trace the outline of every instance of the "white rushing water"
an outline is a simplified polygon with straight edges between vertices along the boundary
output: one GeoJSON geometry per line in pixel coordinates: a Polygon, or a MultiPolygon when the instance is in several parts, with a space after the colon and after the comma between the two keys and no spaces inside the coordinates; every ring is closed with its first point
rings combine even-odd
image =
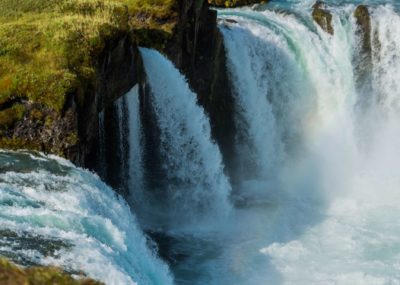
{"type": "MultiPolygon", "coordinates": [[[[236,135],[234,143],[236,152],[235,180],[240,182],[232,186],[225,174],[221,155],[217,145],[211,138],[210,122],[184,77],[173,64],[158,52],[144,48],[140,49],[147,77],[147,92],[140,102],[138,85],[116,102],[121,153],[124,161],[131,208],[138,213],[140,223],[159,244],[159,254],[167,259],[174,276],[173,280],[167,266],[155,256],[152,242],[147,241],[126,203],[94,175],[59,159],[20,153],[0,152],[0,253],[22,263],[56,264],[77,275],[81,271],[108,284],[261,285],[332,285],[400,285],[400,171],[397,160],[400,143],[400,15],[391,5],[381,5],[383,0],[370,0],[372,47],[371,65],[360,63],[360,38],[353,14],[356,7],[347,0],[328,7],[333,16],[334,35],[327,34],[311,19],[312,0],[276,1],[265,7],[218,10],[227,57],[227,67],[234,92],[236,135]],[[153,115],[157,150],[146,144],[147,135],[141,111],[153,115]],[[161,165],[161,173],[152,173],[147,160],[152,154],[161,165]],[[360,67],[371,67],[366,77],[359,76],[360,67]],[[141,110],[141,103],[151,110],[141,110]],[[357,82],[361,77],[369,82],[357,82]]],[[[102,114],[99,125],[105,125],[102,114]]]]}
{"type": "Polygon", "coordinates": [[[75,167],[61,159],[25,153],[12,153],[0,152],[0,254],[11,258],[19,263],[51,265],[60,266],[73,273],[83,272],[91,277],[112,285],[131,284],[172,284],[173,280],[166,265],[156,257],[156,253],[148,248],[146,240],[128,206],[122,198],[118,196],[96,176],[89,172],[75,167]]]}
{"type": "Polygon", "coordinates": [[[185,221],[194,221],[198,224],[200,219],[204,218],[211,222],[227,215],[230,210],[229,194],[230,186],[227,178],[224,174],[221,154],[217,145],[212,141],[209,121],[203,110],[197,103],[196,94],[191,91],[187,82],[172,63],[156,51],[147,49],[141,49],[144,64],[150,88],[151,100],[160,134],[160,152],[162,159],[162,167],[166,174],[166,181],[161,189],[156,193],[151,214],[155,216],[159,213],[162,219],[169,218],[169,224],[179,224],[185,221]]]}
{"type": "MultiPolygon", "coordinates": [[[[236,92],[238,117],[249,129],[246,139],[252,143],[251,155],[260,160],[259,170],[272,172],[281,182],[271,189],[262,180],[272,180],[266,175],[259,175],[258,193],[267,192],[272,202],[261,209],[245,208],[236,222],[242,241],[230,248],[242,262],[236,278],[238,284],[400,284],[400,225],[397,218],[400,213],[398,202],[400,195],[400,172],[397,166],[397,155],[400,148],[400,115],[399,111],[400,79],[400,17],[389,5],[371,9],[373,44],[372,95],[357,91],[353,59],[360,50],[353,13],[355,5],[331,7],[335,34],[331,37],[311,21],[309,11],[300,10],[294,15],[270,11],[255,11],[248,9],[221,11],[219,17],[237,20],[221,23],[220,27],[227,47],[228,63],[236,92]],[[252,221],[253,226],[243,225],[243,215],[252,221]],[[373,97],[372,103],[365,105],[358,103],[373,97]]],[[[243,186],[239,192],[254,191],[243,186]]],[[[244,149],[239,140],[238,147],[244,149]]]]}
{"type": "Polygon", "coordinates": [[[128,124],[129,128],[128,129],[129,161],[128,165],[129,177],[129,186],[133,191],[131,199],[137,200],[138,203],[144,203],[143,199],[146,199],[141,194],[144,188],[143,158],[143,140],[142,127],[140,115],[139,85],[135,85],[128,93],[126,96],[127,106],[128,124]]]}

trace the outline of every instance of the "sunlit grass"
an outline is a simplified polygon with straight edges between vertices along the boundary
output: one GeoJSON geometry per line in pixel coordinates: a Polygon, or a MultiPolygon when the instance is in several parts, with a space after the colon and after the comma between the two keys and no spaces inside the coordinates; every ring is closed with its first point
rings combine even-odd
{"type": "Polygon", "coordinates": [[[71,92],[78,93],[85,88],[85,84],[95,84],[95,64],[96,56],[103,51],[106,41],[125,34],[130,35],[132,30],[147,28],[152,29],[159,29],[167,33],[172,31],[176,17],[174,0],[3,0],[0,3],[0,105],[12,99],[20,98],[46,105],[58,111],[62,109],[67,94],[71,92]]]}

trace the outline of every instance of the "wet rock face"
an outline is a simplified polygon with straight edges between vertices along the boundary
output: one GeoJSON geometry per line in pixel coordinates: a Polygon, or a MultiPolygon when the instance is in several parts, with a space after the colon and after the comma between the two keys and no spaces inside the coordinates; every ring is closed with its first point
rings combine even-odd
{"type": "MultiPolygon", "coordinates": [[[[212,135],[220,147],[225,161],[225,165],[229,165],[229,158],[233,156],[234,126],[233,97],[226,67],[226,59],[222,36],[218,30],[217,17],[217,12],[209,8],[208,0],[177,0],[175,7],[178,16],[172,35],[162,39],[162,44],[146,41],[145,46],[156,49],[168,57],[185,76],[193,91],[197,94],[199,103],[204,109],[210,120],[212,135]]],[[[150,173],[157,173],[160,179],[150,179],[153,188],[157,188],[165,175],[160,167],[159,140],[159,131],[156,124],[155,115],[150,101],[149,90],[145,83],[145,75],[140,60],[135,60],[140,76],[134,80],[140,85],[141,116],[144,138],[145,169],[151,169],[150,173]]],[[[123,172],[118,170],[123,163],[122,155],[117,153],[119,143],[117,139],[118,121],[112,108],[106,106],[104,114],[105,139],[107,147],[112,150],[112,155],[105,157],[110,170],[103,178],[116,189],[124,188],[118,181],[124,180],[117,174],[123,172]]],[[[154,31],[146,30],[151,38],[158,36],[154,31]]],[[[96,161],[96,155],[91,155],[87,162],[96,161]]],[[[96,169],[96,163],[86,164],[87,167],[96,169]]],[[[122,77],[131,73],[125,72],[122,77]]]]}
{"type": "Polygon", "coordinates": [[[233,152],[234,130],[234,106],[233,97],[226,67],[226,58],[222,35],[218,31],[217,12],[211,9],[207,0],[200,1],[188,0],[190,1],[179,0],[179,21],[176,28],[174,36],[166,45],[165,49],[161,51],[168,56],[187,78],[190,85],[193,90],[198,96],[198,102],[205,110],[210,120],[212,135],[219,145],[224,158],[225,165],[229,165],[229,157],[231,157],[233,152]]]}
{"type": "Polygon", "coordinates": [[[264,4],[269,2],[269,0],[208,0],[208,3],[211,5],[209,6],[220,7],[230,8],[243,6],[255,4],[261,3],[259,4],[264,4]]]}
{"type": "Polygon", "coordinates": [[[355,60],[355,69],[356,81],[358,86],[366,88],[369,83],[369,78],[372,67],[372,57],[371,34],[371,21],[369,12],[367,7],[363,5],[359,5],[356,9],[354,13],[354,18],[355,16],[357,27],[356,34],[359,40],[359,52],[355,60]]]}
{"type": "Polygon", "coordinates": [[[98,59],[97,68],[97,86],[92,90],[85,90],[92,95],[85,95],[86,100],[80,104],[80,108],[77,113],[79,125],[79,157],[75,162],[91,169],[95,169],[98,162],[99,138],[99,113],[102,111],[112,115],[105,117],[105,124],[109,124],[108,120],[114,120],[114,115],[111,109],[113,109],[115,100],[126,94],[135,84],[137,84],[142,76],[142,67],[140,55],[136,46],[128,36],[109,42],[103,53],[98,59]]]}
{"type": "Polygon", "coordinates": [[[332,24],[332,14],[326,9],[326,5],[323,1],[318,1],[313,5],[313,9],[312,16],[314,20],[323,30],[332,35],[334,34],[334,30],[332,24]]]}
{"type": "Polygon", "coordinates": [[[366,53],[371,54],[371,22],[370,15],[368,9],[365,5],[361,5],[356,8],[354,15],[357,25],[358,25],[358,29],[357,33],[358,33],[361,39],[361,46],[362,52],[366,53]]]}
{"type": "Polygon", "coordinates": [[[359,43],[359,52],[355,55],[354,59],[354,71],[356,82],[356,86],[358,91],[362,94],[364,94],[363,99],[360,103],[361,105],[368,101],[368,97],[371,92],[372,88],[371,82],[372,60],[372,43],[371,24],[371,20],[369,12],[367,6],[361,5],[356,8],[353,15],[356,21],[357,26],[356,33],[359,43]]]}

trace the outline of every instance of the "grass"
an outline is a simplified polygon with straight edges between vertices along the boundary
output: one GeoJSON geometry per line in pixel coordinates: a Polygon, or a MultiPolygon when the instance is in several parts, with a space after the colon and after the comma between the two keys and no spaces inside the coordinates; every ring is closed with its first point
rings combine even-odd
{"type": "Polygon", "coordinates": [[[176,0],[129,0],[125,1],[123,0],[119,0],[126,3],[129,10],[129,14],[133,16],[131,22],[130,21],[131,26],[137,29],[142,28],[159,29],[161,26],[161,29],[167,32],[172,32],[175,24],[178,17],[178,4],[176,0]]]}
{"type": "Polygon", "coordinates": [[[42,104],[58,111],[62,110],[67,94],[72,93],[82,94],[89,83],[95,85],[95,58],[103,51],[107,41],[122,35],[134,35],[136,30],[140,36],[144,29],[152,29],[161,31],[167,34],[172,32],[177,19],[176,8],[176,0],[0,0],[0,106],[12,100],[25,100],[42,104]]]}

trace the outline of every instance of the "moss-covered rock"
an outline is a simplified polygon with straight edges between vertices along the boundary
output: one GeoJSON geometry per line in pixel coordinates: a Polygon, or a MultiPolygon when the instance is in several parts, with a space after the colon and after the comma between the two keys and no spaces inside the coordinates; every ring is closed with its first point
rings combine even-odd
{"type": "Polygon", "coordinates": [[[78,137],[77,122],[72,108],[61,114],[50,108],[37,103],[22,102],[14,104],[13,106],[0,112],[0,147],[11,149],[25,149],[36,150],[55,154],[66,157],[69,155],[68,151],[79,143],[78,137]]]}
{"type": "MultiPolygon", "coordinates": [[[[155,1],[123,0],[5,0],[0,2],[0,148],[27,148],[60,155],[66,157],[79,164],[85,164],[85,156],[89,152],[97,130],[97,113],[105,106],[129,90],[135,82],[135,64],[137,59],[134,34],[139,25],[134,20],[135,7],[142,7],[153,20],[156,15],[168,14],[169,6],[165,3],[173,0],[157,1],[160,5],[149,5],[155,1]]],[[[166,28],[160,24],[161,29],[166,28]]]]}
{"type": "Polygon", "coordinates": [[[0,111],[0,148],[28,148],[66,156],[70,147],[77,145],[78,124],[76,112],[85,105],[86,99],[99,84],[96,79],[97,67],[97,58],[103,53],[107,42],[129,32],[128,23],[128,11],[125,4],[114,1],[79,0],[5,0],[0,2],[0,111]],[[9,109],[3,109],[4,104],[9,109]]]}
{"type": "MultiPolygon", "coordinates": [[[[229,146],[233,139],[232,100],[227,78],[222,37],[217,28],[217,12],[210,9],[206,0],[5,0],[0,2],[0,147],[13,149],[26,148],[64,156],[79,165],[94,169],[98,166],[99,146],[99,113],[111,108],[115,100],[127,92],[136,84],[144,83],[144,72],[137,46],[145,46],[157,49],[167,56],[185,75],[211,118],[213,134],[219,143],[229,146]]],[[[250,1],[234,1],[235,5],[250,4],[250,1]]],[[[112,115],[104,120],[113,120],[112,115]]]]}
{"type": "Polygon", "coordinates": [[[20,97],[33,102],[42,104],[57,111],[61,111],[69,94],[82,87],[89,82],[94,84],[95,59],[103,49],[107,40],[116,37],[122,32],[128,31],[128,12],[125,6],[117,1],[77,0],[62,0],[58,1],[40,0],[31,0],[27,1],[17,0],[4,0],[0,4],[0,98],[15,97],[20,97]]]}
{"type": "Polygon", "coordinates": [[[73,278],[58,268],[52,267],[41,267],[21,268],[11,263],[4,258],[0,260],[0,284],[13,285],[82,285],[104,285],[103,283],[90,279],[82,279],[78,280],[73,278]]]}
{"type": "Polygon", "coordinates": [[[217,7],[221,7],[230,8],[243,6],[255,4],[264,4],[269,2],[269,0],[208,0],[208,3],[212,6],[217,7]]]}
{"type": "Polygon", "coordinates": [[[318,1],[313,5],[313,9],[312,16],[314,20],[323,30],[332,35],[334,34],[334,30],[332,24],[332,14],[326,9],[326,5],[323,1],[318,1]]]}
{"type": "Polygon", "coordinates": [[[16,122],[22,119],[24,115],[25,111],[25,106],[22,104],[15,104],[11,107],[0,111],[0,127],[4,128],[8,128],[10,127],[16,122]]]}

